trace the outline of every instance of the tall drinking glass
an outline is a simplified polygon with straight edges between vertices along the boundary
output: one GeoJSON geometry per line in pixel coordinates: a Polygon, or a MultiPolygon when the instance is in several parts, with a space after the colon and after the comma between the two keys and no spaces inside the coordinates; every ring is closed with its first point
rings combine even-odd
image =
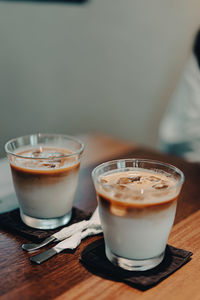
{"type": "Polygon", "coordinates": [[[121,160],[109,161],[98,166],[93,170],[92,175],[96,190],[100,216],[105,240],[105,250],[107,258],[114,264],[124,269],[141,271],[150,269],[156,266],[163,260],[168,237],[174,221],[176,209],[177,201],[184,179],[183,173],[176,167],[162,162],[142,159],[123,159],[121,160]]]}
{"type": "Polygon", "coordinates": [[[47,229],[55,228],[68,223],[71,219],[72,207],[77,186],[80,163],[81,156],[84,146],[82,142],[75,138],[70,136],[58,134],[34,134],[16,138],[11,140],[6,143],[5,148],[10,164],[12,175],[14,185],[19,204],[21,218],[25,224],[34,228],[47,229]]]}

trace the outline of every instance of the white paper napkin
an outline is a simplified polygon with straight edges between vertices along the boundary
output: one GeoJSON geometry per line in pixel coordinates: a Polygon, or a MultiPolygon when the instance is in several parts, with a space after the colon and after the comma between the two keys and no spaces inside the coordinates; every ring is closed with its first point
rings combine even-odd
{"type": "Polygon", "coordinates": [[[56,233],[51,236],[55,237],[57,240],[61,240],[60,241],[69,237],[73,235],[78,232],[80,232],[87,228],[97,228],[101,225],[99,215],[98,208],[98,206],[89,220],[84,220],[66,227],[62,229],[56,233]]]}

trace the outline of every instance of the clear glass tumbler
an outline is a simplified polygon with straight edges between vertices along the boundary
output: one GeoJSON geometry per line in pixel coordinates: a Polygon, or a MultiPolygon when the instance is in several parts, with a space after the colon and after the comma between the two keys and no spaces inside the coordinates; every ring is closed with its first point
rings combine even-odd
{"type": "Polygon", "coordinates": [[[124,269],[134,271],[141,271],[150,269],[158,265],[163,260],[168,237],[172,227],[175,217],[177,200],[184,180],[184,175],[179,169],[171,165],[157,161],[141,159],[122,159],[104,163],[98,166],[93,170],[92,175],[97,195],[97,199],[99,204],[99,210],[104,236],[106,257],[114,264],[124,269]]]}
{"type": "Polygon", "coordinates": [[[70,136],[58,134],[33,134],[16,138],[11,140],[6,143],[5,148],[10,164],[12,175],[14,185],[19,204],[21,218],[25,224],[31,227],[43,229],[53,229],[66,224],[70,221],[75,192],[77,187],[81,155],[84,149],[84,144],[76,138],[70,136]]]}

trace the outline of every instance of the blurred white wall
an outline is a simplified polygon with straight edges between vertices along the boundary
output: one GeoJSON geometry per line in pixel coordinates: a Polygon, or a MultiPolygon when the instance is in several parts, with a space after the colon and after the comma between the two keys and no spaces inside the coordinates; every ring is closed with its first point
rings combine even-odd
{"type": "Polygon", "coordinates": [[[10,138],[28,133],[41,132],[58,132],[72,134],[94,131],[100,131],[150,146],[156,146],[157,130],[160,119],[175,86],[183,69],[192,45],[195,33],[200,24],[200,0],[90,0],[84,4],[78,5],[57,2],[51,3],[16,1],[0,1],[0,155],[4,154],[3,144],[10,138]]]}

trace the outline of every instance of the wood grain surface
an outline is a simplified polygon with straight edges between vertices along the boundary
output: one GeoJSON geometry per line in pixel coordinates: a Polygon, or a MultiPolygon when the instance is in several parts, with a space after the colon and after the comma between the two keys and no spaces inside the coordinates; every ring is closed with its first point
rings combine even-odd
{"type": "Polygon", "coordinates": [[[200,211],[198,211],[174,226],[170,236],[169,243],[180,248],[184,248],[193,252],[192,260],[180,269],[156,286],[149,290],[143,292],[135,289],[122,283],[110,281],[93,275],[89,279],[88,277],[55,300],[73,299],[75,300],[82,299],[86,300],[99,299],[103,300],[108,299],[150,299],[158,300],[162,299],[187,300],[191,299],[194,300],[200,299],[200,221],[200,211]]]}
{"type": "Polygon", "coordinates": [[[91,144],[89,143],[90,137],[88,134],[87,139],[88,153],[92,153],[90,159],[84,161],[81,171],[78,189],[75,202],[76,206],[87,211],[93,211],[97,204],[95,193],[91,178],[91,172],[94,167],[101,162],[107,160],[125,157],[136,157],[156,159],[174,164],[184,172],[185,176],[185,182],[180,196],[176,219],[176,224],[170,237],[170,243],[175,246],[184,248],[194,253],[192,260],[186,265],[157,286],[145,292],[139,291],[122,283],[102,279],[89,273],[79,262],[80,254],[87,245],[100,237],[93,237],[85,239],[75,251],[66,251],[56,256],[40,265],[33,265],[29,259],[34,253],[29,253],[22,251],[21,246],[23,242],[29,242],[25,238],[0,229],[0,299],[16,299],[85,299],[136,299],[140,297],[144,297],[144,299],[200,299],[200,273],[200,255],[199,251],[200,247],[200,239],[199,235],[200,225],[200,186],[199,182],[200,170],[199,164],[185,162],[179,158],[167,156],[145,148],[132,145],[128,143],[99,135],[91,135],[91,144]],[[99,147],[94,147],[95,143],[99,147]],[[91,150],[95,149],[95,153],[91,150]]]}

